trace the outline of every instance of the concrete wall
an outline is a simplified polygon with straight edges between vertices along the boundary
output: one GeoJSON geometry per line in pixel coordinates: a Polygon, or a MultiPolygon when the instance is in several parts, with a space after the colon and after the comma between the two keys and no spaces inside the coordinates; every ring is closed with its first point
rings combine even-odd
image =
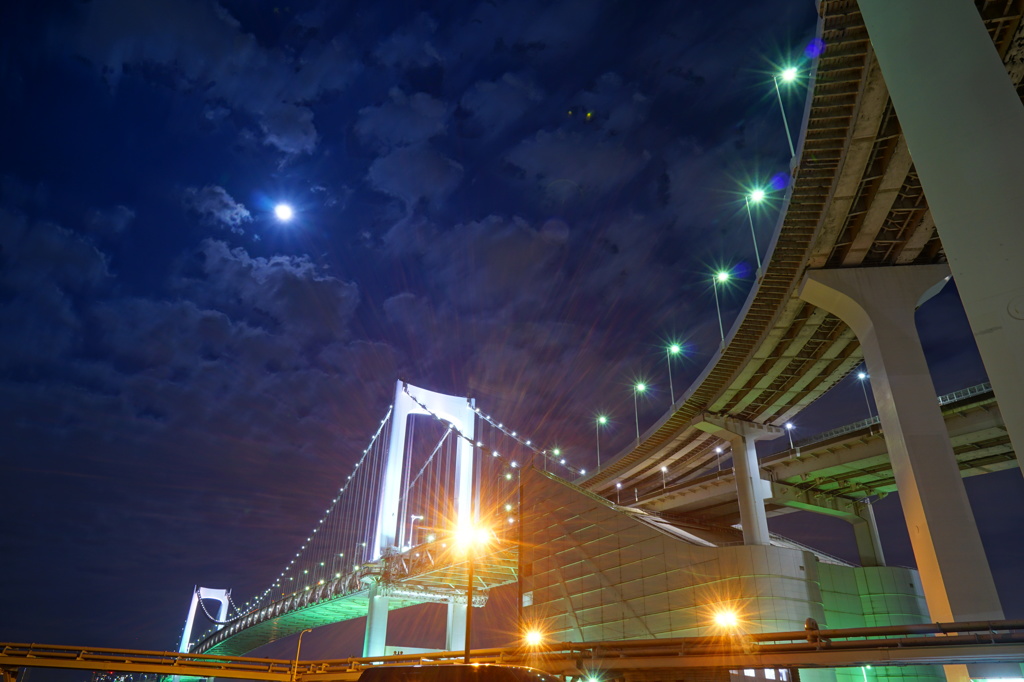
{"type": "MultiPolygon", "coordinates": [[[[854,568],[820,563],[811,552],[774,546],[740,545],[708,548],[640,521],[637,516],[540,472],[524,471],[523,531],[530,544],[522,549],[523,616],[526,626],[540,625],[549,638],[560,641],[592,641],[680,637],[724,634],[714,623],[714,611],[726,606],[740,613],[740,630],[751,633],[802,630],[806,618],[814,617],[823,628],[928,622],[916,571],[891,567],[854,568]]],[[[934,669],[855,669],[840,673],[843,682],[857,682],[894,679],[942,679],[934,669]]],[[[832,671],[804,670],[803,681],[837,679],[832,671]]]]}

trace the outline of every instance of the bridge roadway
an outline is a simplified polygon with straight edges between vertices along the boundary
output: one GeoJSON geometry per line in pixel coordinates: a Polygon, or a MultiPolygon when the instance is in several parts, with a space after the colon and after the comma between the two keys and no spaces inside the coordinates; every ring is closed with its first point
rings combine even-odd
{"type": "MultiPolygon", "coordinates": [[[[366,616],[368,612],[369,588],[371,582],[378,580],[386,586],[376,594],[389,596],[389,611],[427,602],[446,603],[452,599],[464,601],[468,585],[465,557],[452,553],[443,540],[416,546],[405,552],[389,555],[381,560],[306,591],[283,595],[272,603],[238,618],[195,645],[193,652],[223,655],[238,655],[309,628],[366,616]]],[[[483,607],[490,589],[516,581],[517,550],[509,540],[500,536],[486,553],[474,559],[474,604],[483,607]]]]}
{"type": "MultiPolygon", "coordinates": [[[[722,349],[697,380],[640,441],[576,483],[588,490],[614,500],[616,482],[628,489],[650,490],[661,485],[662,466],[685,476],[715,468],[716,448],[727,444],[694,426],[703,412],[764,424],[783,425],[863,362],[859,342],[850,328],[835,316],[799,298],[798,290],[807,271],[844,267],[885,267],[946,262],[943,248],[855,0],[822,0],[819,4],[825,50],[817,62],[796,157],[792,161],[792,182],[764,267],[722,349]]],[[[1020,95],[1024,66],[1020,3],[990,0],[975,0],[982,17],[1020,95]]]]}
{"type": "MultiPolygon", "coordinates": [[[[762,477],[772,482],[772,497],[765,500],[767,513],[772,516],[800,509],[835,516],[852,518],[857,503],[894,492],[896,485],[883,434],[876,418],[824,433],[760,460],[762,477]]],[[[1016,457],[990,387],[985,384],[939,398],[962,477],[967,477],[1017,467],[1016,457]]],[[[715,469],[712,462],[700,469],[690,468],[678,476],[667,475],[664,484],[660,477],[643,488],[624,490],[628,502],[645,510],[702,522],[725,529],[740,521],[732,468],[715,469]]]]}
{"type": "MultiPolygon", "coordinates": [[[[805,631],[793,632],[608,642],[552,643],[536,649],[515,648],[474,650],[472,662],[529,665],[557,675],[584,679],[595,675],[604,680],[650,679],[652,671],[673,672],[671,679],[728,679],[728,670],[746,668],[828,668],[873,665],[922,665],[1024,660],[1024,620],[971,623],[929,624],[819,631],[817,641],[810,641],[805,631]]],[[[4,682],[14,682],[19,668],[114,671],[197,677],[262,680],[270,682],[328,682],[357,680],[363,669],[374,664],[451,664],[461,662],[462,652],[314,661],[250,658],[151,651],[9,643],[0,643],[0,666],[4,682]]]]}

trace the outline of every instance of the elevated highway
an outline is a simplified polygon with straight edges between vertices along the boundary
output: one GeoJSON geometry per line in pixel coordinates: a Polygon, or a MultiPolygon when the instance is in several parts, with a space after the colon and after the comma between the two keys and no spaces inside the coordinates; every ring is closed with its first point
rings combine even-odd
{"type": "MultiPolygon", "coordinates": [[[[761,278],[756,282],[720,353],[668,412],[633,445],[577,483],[590,491],[614,500],[616,488],[647,490],[660,486],[663,467],[680,473],[684,480],[715,469],[727,445],[721,438],[698,428],[702,413],[780,427],[841,380],[864,360],[859,341],[844,321],[798,297],[806,273],[826,268],[887,267],[945,263],[945,253],[855,0],[823,0],[819,5],[825,49],[812,76],[800,143],[791,167],[792,178],[761,278]]],[[[1021,2],[977,0],[977,8],[1019,94],[1024,73],[1024,40],[1021,36],[1021,2]]]]}

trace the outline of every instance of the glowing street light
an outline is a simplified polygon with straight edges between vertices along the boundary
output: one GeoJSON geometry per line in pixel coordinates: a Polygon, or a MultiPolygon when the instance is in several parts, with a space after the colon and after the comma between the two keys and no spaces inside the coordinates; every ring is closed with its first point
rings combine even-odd
{"type": "Polygon", "coordinates": [[[535,647],[540,645],[543,641],[543,634],[538,630],[529,630],[525,635],[525,641],[528,646],[535,647]]]}
{"type": "Polygon", "coordinates": [[[616,503],[620,505],[620,493],[622,486],[621,482],[617,482],[616,485],[616,503]]]}
{"type": "Polygon", "coordinates": [[[661,468],[661,472],[663,481],[663,491],[666,487],[666,478],[667,472],[668,470],[666,466],[662,466],[661,468]]]}
{"type": "Polygon", "coordinates": [[[765,190],[758,188],[752,191],[744,197],[745,199],[746,211],[748,215],[757,266],[756,276],[760,279],[762,272],[762,264],[759,252],[754,224],[750,204],[752,202],[756,204],[764,200],[766,196],[765,190]]]}
{"type": "Polygon", "coordinates": [[[796,79],[799,71],[794,67],[788,67],[778,74],[774,75],[773,79],[783,120],[789,146],[791,157],[795,157],[795,151],[783,103],[779,86],[779,81],[780,77],[785,83],[793,83],[796,79]]]}
{"type": "Polygon", "coordinates": [[[718,285],[726,283],[730,278],[730,273],[726,270],[715,273],[712,279],[715,298],[716,308],[720,330],[720,339],[721,337],[720,349],[724,350],[725,345],[724,330],[721,313],[718,292],[718,285]]]}
{"type": "Polygon", "coordinates": [[[870,378],[866,372],[862,371],[857,373],[857,377],[860,381],[868,414],[869,428],[869,433],[873,433],[871,422],[873,418],[873,413],[866,389],[866,380],[870,378]]]}
{"type": "Polygon", "coordinates": [[[637,440],[639,443],[640,437],[637,395],[646,391],[647,385],[642,382],[637,382],[634,386],[634,402],[636,422],[636,428],[637,440]]]}
{"type": "Polygon", "coordinates": [[[600,433],[601,427],[606,425],[608,422],[607,416],[602,414],[597,416],[595,423],[597,454],[597,468],[600,472],[600,433]]]}
{"type": "Polygon", "coordinates": [[[715,612],[713,618],[714,624],[719,627],[725,629],[735,629],[739,623],[739,618],[737,613],[733,610],[724,608],[715,612]]]}
{"type": "Polygon", "coordinates": [[[280,203],[274,206],[274,214],[277,219],[282,222],[290,222],[294,217],[294,209],[288,203],[280,203]]]}
{"type": "Polygon", "coordinates": [[[794,446],[792,435],[792,430],[794,429],[794,425],[790,422],[788,422],[784,425],[786,430],[789,441],[790,449],[793,450],[794,446]]]}
{"type": "Polygon", "coordinates": [[[672,406],[675,403],[671,361],[673,356],[679,355],[683,350],[681,345],[677,343],[671,343],[666,349],[666,356],[668,368],[668,375],[670,387],[670,397],[672,406]]]}
{"type": "Polygon", "coordinates": [[[464,664],[470,664],[472,607],[474,575],[474,555],[477,548],[485,547],[490,541],[492,537],[491,529],[481,526],[466,525],[459,527],[456,531],[454,539],[456,545],[465,551],[467,556],[467,603],[465,631],[464,664]]]}

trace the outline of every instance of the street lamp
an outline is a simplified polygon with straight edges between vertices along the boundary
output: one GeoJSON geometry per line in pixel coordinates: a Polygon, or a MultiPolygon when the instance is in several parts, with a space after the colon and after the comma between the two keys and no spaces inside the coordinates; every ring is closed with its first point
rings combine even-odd
{"type": "Polygon", "coordinates": [[[299,663],[300,654],[302,639],[303,635],[312,631],[308,628],[303,630],[299,633],[296,650],[295,661],[291,673],[291,682],[295,682],[297,675],[297,670],[299,663]]]}
{"type": "Polygon", "coordinates": [[[597,468],[600,472],[600,433],[601,427],[607,424],[608,420],[607,416],[603,415],[598,415],[595,421],[596,440],[597,452],[597,468]]]}
{"type": "Polygon", "coordinates": [[[675,403],[671,361],[672,357],[680,354],[683,350],[681,345],[677,343],[672,343],[667,347],[666,352],[668,371],[668,375],[670,387],[670,395],[672,406],[675,403]]]}
{"type": "Polygon", "coordinates": [[[730,273],[725,270],[715,273],[712,279],[715,298],[716,308],[720,330],[721,343],[720,347],[723,351],[725,346],[724,330],[719,302],[718,289],[719,284],[724,284],[730,279],[730,273]]]}
{"type": "Polygon", "coordinates": [[[783,103],[779,86],[779,81],[780,77],[785,83],[791,83],[796,80],[799,71],[794,67],[788,67],[780,73],[773,76],[774,83],[783,120],[789,146],[791,157],[795,157],[795,151],[783,103]]]}
{"type": "Polygon", "coordinates": [[[425,516],[419,515],[414,514],[410,515],[409,532],[407,542],[407,546],[411,547],[415,545],[413,539],[414,525],[417,520],[423,520],[425,516]]]}
{"type": "Polygon", "coordinates": [[[766,195],[765,190],[758,188],[745,195],[746,211],[748,215],[748,219],[750,226],[757,265],[756,275],[760,279],[762,272],[762,263],[760,258],[756,235],[750,204],[752,202],[756,204],[764,200],[766,195]]]}
{"type": "Polygon", "coordinates": [[[792,450],[794,449],[794,445],[792,435],[792,431],[794,426],[791,422],[787,422],[785,425],[786,432],[789,440],[790,448],[792,450]]]}
{"type": "Polygon", "coordinates": [[[490,542],[492,533],[489,529],[481,526],[462,526],[457,531],[454,539],[456,544],[466,552],[467,558],[467,605],[465,631],[464,664],[470,664],[472,610],[473,606],[474,558],[475,550],[480,547],[484,547],[490,542]]]}
{"type": "Polygon", "coordinates": [[[620,505],[620,493],[622,486],[621,482],[617,482],[616,485],[616,503],[620,505]]]}
{"type": "Polygon", "coordinates": [[[668,470],[666,466],[662,466],[661,469],[662,476],[663,482],[663,491],[666,487],[666,475],[668,470]]]}
{"type": "Polygon", "coordinates": [[[637,441],[639,442],[640,438],[639,422],[637,397],[639,393],[643,393],[647,387],[645,383],[641,382],[637,382],[634,386],[634,401],[636,424],[637,441]]]}
{"type": "Polygon", "coordinates": [[[869,433],[873,433],[872,427],[870,422],[873,418],[873,413],[866,389],[866,380],[870,378],[866,372],[862,371],[858,373],[857,377],[860,381],[868,414],[868,419],[869,433]]]}

